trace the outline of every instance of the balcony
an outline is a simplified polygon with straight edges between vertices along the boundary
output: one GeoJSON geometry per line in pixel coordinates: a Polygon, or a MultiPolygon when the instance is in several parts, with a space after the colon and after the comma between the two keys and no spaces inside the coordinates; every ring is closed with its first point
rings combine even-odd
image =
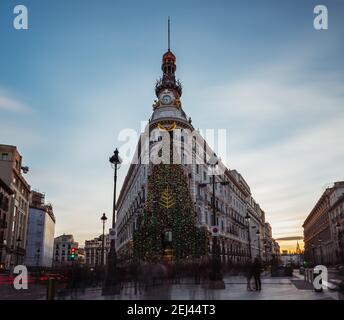
{"type": "Polygon", "coordinates": [[[0,219],[0,229],[6,229],[7,227],[7,223],[5,219],[0,219]]]}

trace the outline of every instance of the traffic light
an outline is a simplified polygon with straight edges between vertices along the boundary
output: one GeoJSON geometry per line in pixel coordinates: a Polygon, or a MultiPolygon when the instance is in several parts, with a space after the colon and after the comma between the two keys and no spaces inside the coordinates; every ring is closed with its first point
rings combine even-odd
{"type": "Polygon", "coordinates": [[[75,252],[76,254],[74,246],[71,250],[71,257],[70,258],[73,262],[75,259],[75,252]]]}

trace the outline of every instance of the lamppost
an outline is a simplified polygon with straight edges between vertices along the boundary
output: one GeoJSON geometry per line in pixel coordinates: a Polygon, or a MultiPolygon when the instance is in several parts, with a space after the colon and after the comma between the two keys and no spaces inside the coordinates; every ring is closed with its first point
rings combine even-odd
{"type": "MultiPolygon", "coordinates": [[[[213,289],[223,289],[225,286],[223,279],[223,276],[221,272],[221,260],[218,239],[218,235],[215,235],[213,231],[212,241],[213,245],[212,250],[212,270],[210,274],[210,279],[213,283],[211,285],[213,289]]],[[[215,172],[218,165],[218,159],[215,154],[209,163],[208,164],[212,169],[212,182],[199,184],[200,188],[206,187],[208,184],[212,184],[212,194],[213,192],[212,201],[213,218],[212,221],[213,227],[216,227],[218,233],[217,219],[216,215],[217,211],[216,205],[216,201],[215,184],[219,183],[222,185],[226,185],[230,184],[226,181],[216,182],[215,179],[215,172]]]]}
{"type": "Polygon", "coordinates": [[[316,265],[316,255],[315,253],[316,249],[314,244],[312,242],[311,246],[312,260],[312,264],[313,266],[316,265]]]}
{"type": "Polygon", "coordinates": [[[40,250],[41,249],[37,248],[36,253],[36,266],[38,269],[39,266],[40,254],[40,250]]]}
{"type": "MultiPolygon", "coordinates": [[[[116,268],[116,262],[117,258],[116,255],[115,240],[113,236],[110,243],[110,248],[107,261],[107,270],[105,282],[103,290],[103,294],[111,294],[118,293],[118,276],[116,268]]],[[[109,158],[109,162],[110,162],[114,171],[114,184],[113,201],[112,224],[112,229],[110,233],[111,235],[114,231],[116,222],[116,193],[117,175],[117,171],[121,162],[118,149],[116,148],[113,155],[109,158]]]]}
{"type": "Polygon", "coordinates": [[[250,217],[248,213],[247,214],[245,217],[245,219],[247,223],[248,236],[249,246],[249,256],[250,260],[252,259],[251,244],[250,226],[250,217]]]}
{"type": "Polygon", "coordinates": [[[259,257],[261,260],[261,255],[260,240],[260,233],[259,228],[256,233],[258,240],[258,247],[259,257]]]}
{"type": "Polygon", "coordinates": [[[338,263],[343,263],[343,250],[341,246],[341,238],[342,236],[341,225],[338,221],[336,224],[337,237],[338,245],[338,263]]]}
{"type": "MultiPolygon", "coordinates": [[[[121,160],[119,156],[119,152],[117,148],[116,149],[113,155],[109,160],[113,169],[114,169],[114,183],[113,202],[113,211],[112,224],[112,228],[115,228],[116,218],[117,220],[116,213],[116,193],[117,175],[117,171],[119,168],[120,163],[121,165],[121,160]]],[[[113,243],[114,245],[114,241],[112,241],[113,243]]]]}
{"type": "Polygon", "coordinates": [[[107,218],[105,214],[104,212],[101,218],[103,225],[102,243],[101,256],[101,263],[103,267],[104,265],[104,248],[105,232],[105,225],[107,218]]]}
{"type": "Polygon", "coordinates": [[[321,237],[318,239],[320,251],[320,264],[323,264],[323,260],[322,245],[322,239],[321,237]]]}
{"type": "Polygon", "coordinates": [[[19,247],[21,240],[20,236],[19,235],[16,241],[17,242],[16,249],[16,265],[18,265],[19,259],[19,247]]]}

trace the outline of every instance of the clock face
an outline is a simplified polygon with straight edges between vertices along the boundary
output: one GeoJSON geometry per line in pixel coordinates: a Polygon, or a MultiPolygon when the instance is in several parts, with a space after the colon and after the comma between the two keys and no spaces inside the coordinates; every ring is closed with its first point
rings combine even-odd
{"type": "Polygon", "coordinates": [[[170,95],[165,94],[165,95],[162,96],[161,101],[163,104],[170,104],[172,101],[172,99],[170,95]]]}

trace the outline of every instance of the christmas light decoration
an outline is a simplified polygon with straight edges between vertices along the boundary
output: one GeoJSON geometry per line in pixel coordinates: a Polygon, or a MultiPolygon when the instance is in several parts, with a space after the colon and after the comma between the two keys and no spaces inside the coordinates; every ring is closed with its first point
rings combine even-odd
{"type": "Polygon", "coordinates": [[[148,183],[148,190],[147,199],[143,216],[139,219],[138,228],[134,234],[134,257],[138,260],[151,262],[164,260],[166,252],[172,252],[172,261],[191,260],[205,255],[207,250],[208,236],[207,231],[196,226],[196,215],[188,187],[186,175],[181,165],[174,164],[170,165],[166,164],[160,164],[152,166],[152,171],[148,183]],[[166,239],[171,239],[171,241],[166,241],[166,239]]]}

